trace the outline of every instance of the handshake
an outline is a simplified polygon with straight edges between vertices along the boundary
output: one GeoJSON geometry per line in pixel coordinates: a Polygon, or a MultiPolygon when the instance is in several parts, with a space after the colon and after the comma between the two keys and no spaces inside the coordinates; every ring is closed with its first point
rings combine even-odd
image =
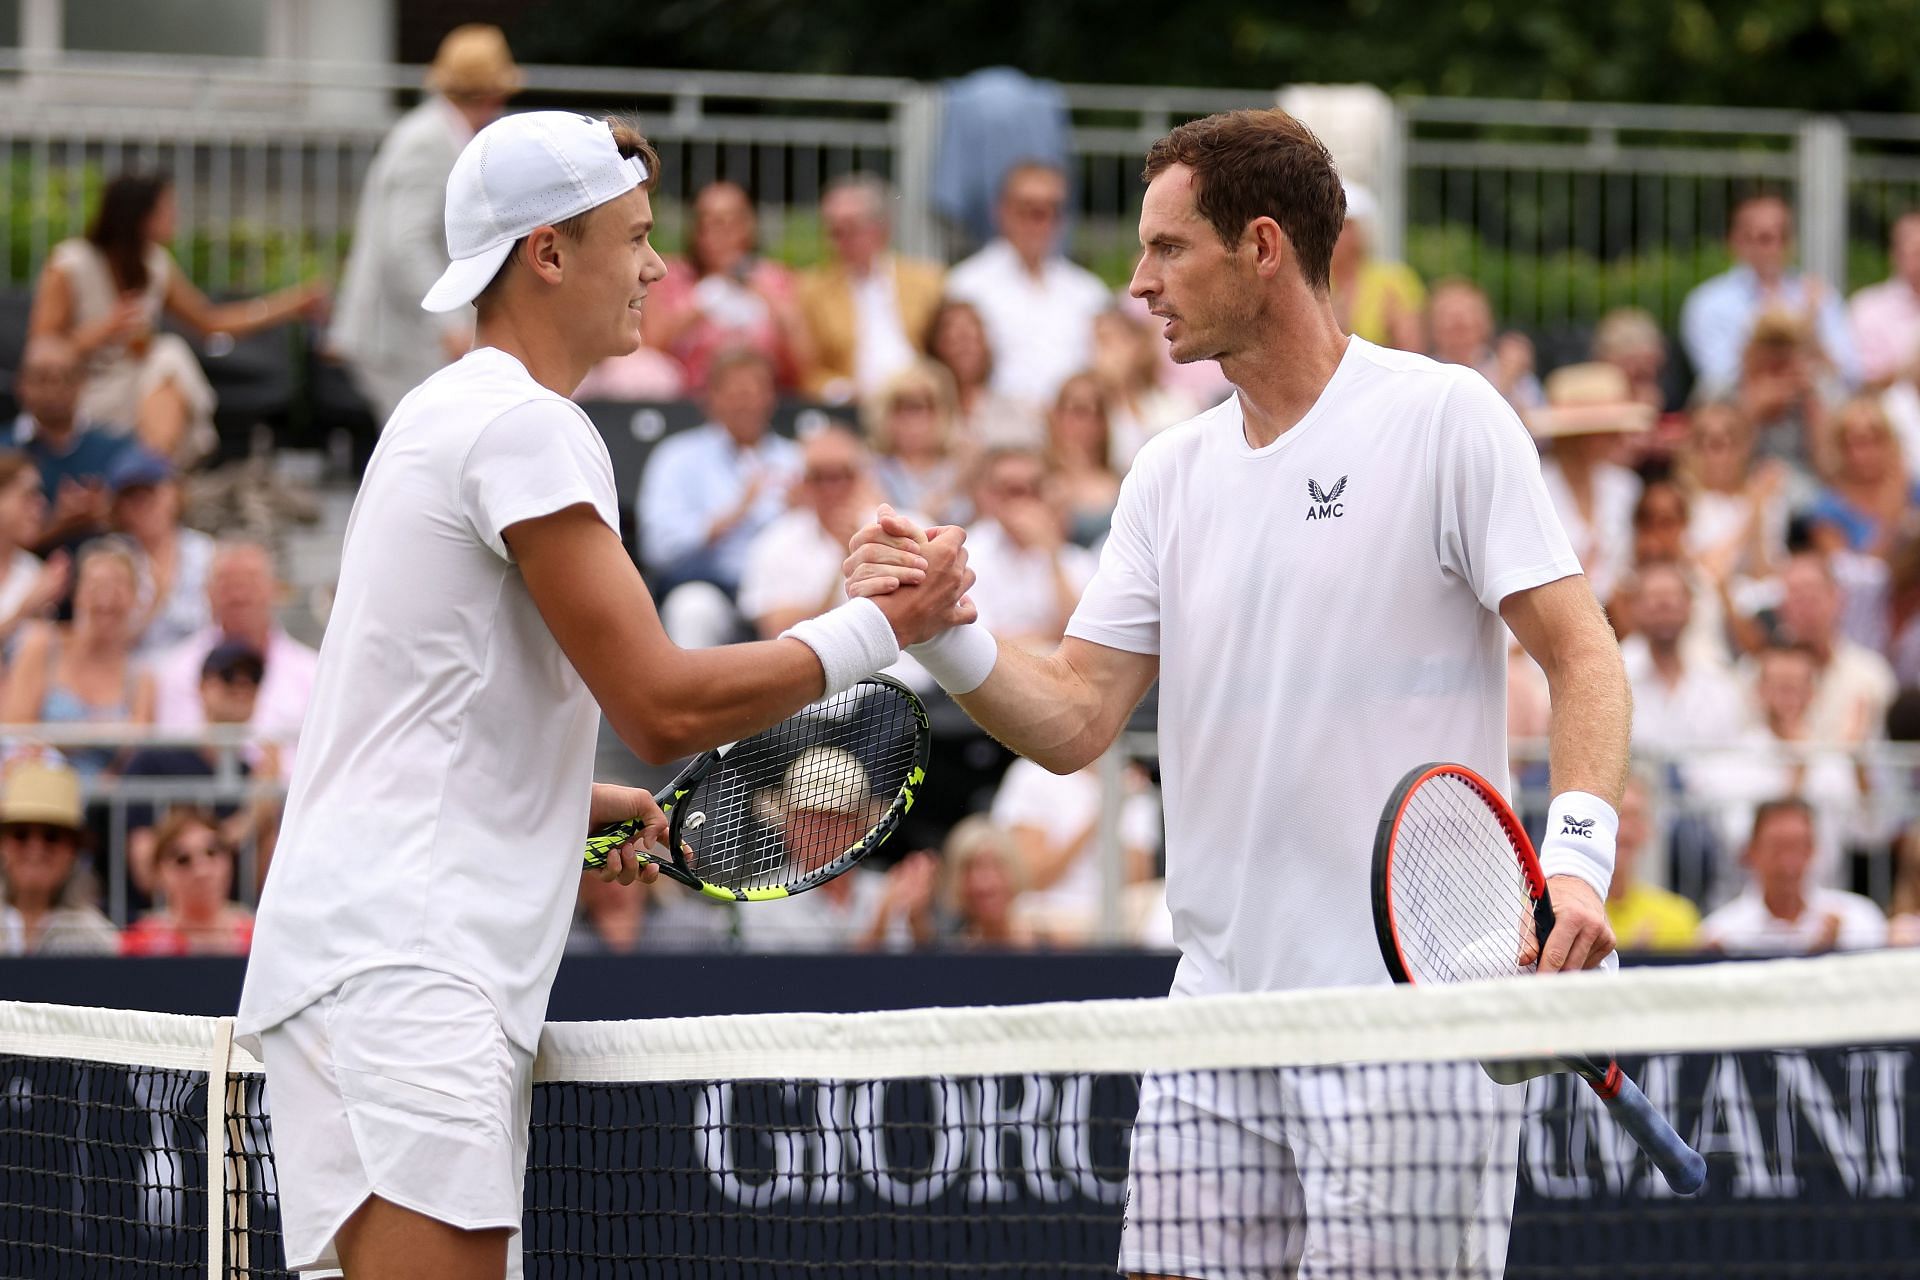
{"type": "Polygon", "coordinates": [[[965,530],[957,526],[937,526],[924,530],[883,503],[872,522],[860,529],[852,539],[843,568],[848,598],[871,598],[887,618],[902,649],[930,640],[953,627],[973,622],[978,614],[967,593],[975,581],[964,546],[965,530]]]}

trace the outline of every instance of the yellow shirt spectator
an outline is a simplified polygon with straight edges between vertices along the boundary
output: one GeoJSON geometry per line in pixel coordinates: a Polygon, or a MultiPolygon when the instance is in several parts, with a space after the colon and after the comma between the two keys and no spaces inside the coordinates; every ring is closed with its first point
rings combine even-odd
{"type": "Polygon", "coordinates": [[[1633,884],[1617,897],[1609,897],[1606,910],[1620,950],[1687,950],[1693,947],[1701,917],[1694,903],[1680,895],[1648,884],[1633,884]]]}
{"type": "Polygon", "coordinates": [[[1383,347],[1396,345],[1391,318],[1398,316],[1418,317],[1425,312],[1426,290],[1417,273],[1405,263],[1368,260],[1358,270],[1349,311],[1350,333],[1383,347]]]}

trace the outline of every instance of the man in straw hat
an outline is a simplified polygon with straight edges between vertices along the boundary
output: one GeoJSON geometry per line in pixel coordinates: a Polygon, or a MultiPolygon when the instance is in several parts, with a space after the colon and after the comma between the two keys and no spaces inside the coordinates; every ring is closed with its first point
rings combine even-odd
{"type": "MultiPolygon", "coordinates": [[[[850,601],[762,643],[689,652],[673,645],[622,542],[612,466],[603,439],[569,395],[596,362],[637,349],[644,298],[666,269],[649,242],[657,158],[640,134],[616,122],[551,111],[509,115],[480,130],[452,168],[444,207],[451,262],[419,304],[438,314],[477,308],[475,349],[410,392],[389,422],[361,483],[271,875],[264,892],[236,1030],[266,1063],[288,1265],[296,1269],[342,1268],[351,1280],[517,1277],[533,1058],[576,898],[583,840],[592,826],[642,817],[648,844],[665,835],[665,818],[646,791],[591,783],[601,710],[637,754],[657,764],[753,734],[897,661],[900,648],[971,614],[960,530],[933,539],[925,558],[932,590],[884,602],[850,601]]],[[[606,874],[630,883],[638,871],[631,845],[610,857],[606,874]]]]}
{"type": "MultiPolygon", "coordinates": [[[[1389,982],[1371,911],[1371,854],[1380,810],[1405,772],[1424,761],[1459,761],[1506,787],[1506,624],[1545,669],[1551,690],[1552,801],[1541,855],[1558,921],[1538,960],[1541,973],[1599,967],[1614,948],[1604,913],[1628,749],[1629,697],[1616,641],[1547,498],[1532,440],[1495,388],[1474,370],[1379,347],[1341,331],[1329,292],[1330,260],[1346,214],[1341,182],[1323,144],[1294,117],[1273,110],[1229,112],[1181,125],[1148,149],[1133,295],[1148,302],[1178,362],[1217,359],[1237,395],[1146,443],[1125,480],[1098,568],[1054,653],[1002,646],[980,625],[955,627],[913,655],[997,739],[1058,773],[1081,770],[1109,749],[1157,677],[1170,908],[1182,957],[1172,990],[1186,996],[1389,982]]],[[[1119,1269],[1139,1276],[1291,1275],[1304,1252],[1313,1275],[1498,1275],[1515,1184],[1519,1099],[1487,1081],[1440,1072],[1370,1098],[1326,1078],[1294,1116],[1192,1096],[1197,1084],[1150,1077],[1143,1092],[1135,1140],[1119,1269]],[[1356,1114],[1445,1117],[1443,1168],[1413,1155],[1384,1170],[1356,1114]],[[1412,1231],[1382,1231],[1406,1205],[1484,1205],[1484,1213],[1439,1212],[1412,1231]],[[1240,1196],[1241,1188],[1292,1186],[1300,1195],[1240,1196]],[[1224,1173],[1217,1196],[1194,1168],[1224,1173]]],[[[883,508],[846,565],[853,592],[911,590],[923,531],[883,508]]]]}
{"type": "Polygon", "coordinates": [[[470,315],[436,316],[421,310],[420,299],[449,262],[442,222],[447,179],[461,150],[478,131],[499,117],[524,80],[500,30],[487,24],[457,26],[443,40],[426,77],[427,97],[392,128],[376,153],[362,189],[351,248],[335,309],[329,340],[382,425],[408,390],[467,349],[472,332],[470,315]]]}
{"type": "Polygon", "coordinates": [[[1612,364],[1595,362],[1565,366],[1551,374],[1545,384],[1546,405],[1525,415],[1534,438],[1551,446],[1541,470],[1550,498],[1596,596],[1605,602],[1632,567],[1633,513],[1642,485],[1636,473],[1613,461],[1622,435],[1643,433],[1652,427],[1656,412],[1637,398],[1625,373],[1612,364]]]}

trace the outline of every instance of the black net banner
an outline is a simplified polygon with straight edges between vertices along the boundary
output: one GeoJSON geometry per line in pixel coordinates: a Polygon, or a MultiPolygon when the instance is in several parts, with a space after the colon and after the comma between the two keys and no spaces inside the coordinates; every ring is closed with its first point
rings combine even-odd
{"type": "MultiPolygon", "coordinates": [[[[1753,964],[1492,986],[837,1016],[803,1015],[550,1026],[537,1070],[523,1240],[528,1277],[1108,1277],[1125,1270],[1214,1277],[1848,1277],[1920,1276],[1920,1212],[1912,1171],[1920,1146],[1913,1060],[1920,1042],[1919,955],[1753,964]],[[1585,1085],[1566,1073],[1497,1086],[1480,1064],[1623,1043],[1622,1063],[1709,1164],[1709,1187],[1697,1197],[1677,1197],[1585,1085]]],[[[209,1239],[229,1277],[282,1275],[269,1092],[253,1060],[234,1050],[223,1073],[191,1068],[220,1042],[214,1021],[0,1005],[0,1276],[206,1276],[209,1239]],[[208,1088],[217,1089],[224,1121],[208,1135],[208,1088]]]]}

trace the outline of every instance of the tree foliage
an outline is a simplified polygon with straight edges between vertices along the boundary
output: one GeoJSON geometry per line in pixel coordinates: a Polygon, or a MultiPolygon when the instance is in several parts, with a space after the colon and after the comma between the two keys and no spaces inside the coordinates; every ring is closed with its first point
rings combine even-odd
{"type": "Polygon", "coordinates": [[[999,63],[1064,81],[1258,87],[1298,83],[1371,82],[1393,93],[1711,104],[1835,111],[1920,111],[1920,0],[1453,0],[1327,0],[1321,3],[1251,3],[1241,0],[952,0],[936,5],[908,5],[889,0],[569,0],[524,10],[509,29],[516,51],[529,61],[881,75],[936,79],[999,63]]]}

